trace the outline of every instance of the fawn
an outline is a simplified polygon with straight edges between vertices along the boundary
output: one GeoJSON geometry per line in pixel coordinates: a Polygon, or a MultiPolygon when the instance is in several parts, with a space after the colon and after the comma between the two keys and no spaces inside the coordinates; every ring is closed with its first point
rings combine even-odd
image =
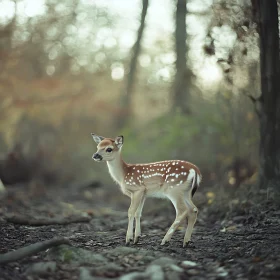
{"type": "Polygon", "coordinates": [[[141,234],[140,220],[143,207],[146,197],[157,197],[170,199],[176,210],[176,218],[161,242],[161,246],[169,242],[177,227],[188,218],[188,224],[184,238],[183,247],[190,241],[194,225],[197,218],[198,210],[192,201],[192,197],[196,191],[201,181],[202,177],[198,167],[191,163],[180,160],[171,160],[156,162],[145,164],[128,164],[123,161],[121,151],[124,141],[124,136],[119,136],[114,139],[98,136],[92,133],[92,137],[97,144],[97,151],[92,158],[96,161],[106,161],[111,176],[119,185],[123,193],[131,198],[131,203],[128,212],[128,227],[126,237],[126,244],[132,242],[137,243],[141,234]],[[133,240],[133,232],[134,218],[135,220],[135,231],[133,240]]]}

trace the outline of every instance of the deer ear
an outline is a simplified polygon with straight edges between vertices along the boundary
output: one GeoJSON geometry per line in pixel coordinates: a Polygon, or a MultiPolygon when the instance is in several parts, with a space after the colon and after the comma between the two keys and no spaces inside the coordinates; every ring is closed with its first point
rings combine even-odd
{"type": "Polygon", "coordinates": [[[123,145],[124,141],[124,137],[122,136],[117,136],[115,139],[115,143],[118,148],[121,148],[123,145]]]}
{"type": "Polygon", "coordinates": [[[93,133],[91,133],[92,136],[94,141],[98,144],[104,139],[104,137],[96,135],[93,133]]]}

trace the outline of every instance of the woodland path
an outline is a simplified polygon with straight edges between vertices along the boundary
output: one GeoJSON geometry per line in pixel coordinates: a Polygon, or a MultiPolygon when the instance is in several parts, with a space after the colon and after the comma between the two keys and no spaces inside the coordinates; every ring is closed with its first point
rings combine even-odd
{"type": "Polygon", "coordinates": [[[33,195],[17,187],[10,190],[1,201],[0,216],[0,253],[4,253],[18,249],[27,245],[59,237],[67,238],[71,244],[52,248],[7,264],[0,264],[0,279],[77,279],[82,280],[105,279],[119,279],[123,280],[138,279],[153,279],[157,280],[166,279],[189,279],[193,280],[212,279],[280,279],[280,210],[268,204],[260,206],[257,211],[245,214],[231,213],[230,217],[221,219],[220,214],[208,211],[207,206],[200,211],[192,242],[187,248],[182,248],[183,228],[175,233],[169,245],[160,246],[161,240],[174,218],[174,211],[171,206],[162,201],[155,203],[154,199],[148,206],[150,210],[145,211],[142,220],[142,228],[143,236],[137,245],[124,246],[124,242],[127,223],[126,209],[128,201],[113,203],[118,198],[113,196],[109,200],[111,208],[103,206],[103,193],[97,189],[88,189],[81,191],[52,190],[41,193],[36,193],[36,199],[32,199],[33,195]],[[27,215],[32,219],[53,219],[60,215],[62,219],[67,220],[69,216],[84,217],[86,213],[88,220],[76,223],[33,226],[16,224],[10,221],[11,213],[17,216],[27,215]]]}

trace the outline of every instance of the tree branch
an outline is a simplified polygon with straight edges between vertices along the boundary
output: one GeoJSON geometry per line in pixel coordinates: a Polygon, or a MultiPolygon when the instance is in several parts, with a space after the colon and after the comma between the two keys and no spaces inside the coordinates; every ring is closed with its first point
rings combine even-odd
{"type": "Polygon", "coordinates": [[[41,242],[37,242],[37,243],[26,246],[14,251],[3,254],[0,254],[0,264],[5,264],[11,262],[13,262],[37,253],[41,251],[45,250],[51,247],[57,246],[63,244],[70,244],[69,240],[65,238],[55,238],[41,242]]]}

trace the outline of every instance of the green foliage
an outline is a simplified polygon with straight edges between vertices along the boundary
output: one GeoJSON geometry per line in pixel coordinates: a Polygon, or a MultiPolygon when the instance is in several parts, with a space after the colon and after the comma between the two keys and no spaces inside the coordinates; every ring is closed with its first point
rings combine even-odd
{"type": "MultiPolygon", "coordinates": [[[[125,142],[123,151],[125,159],[129,159],[133,162],[140,162],[156,161],[176,158],[190,161],[202,167],[218,166],[227,165],[236,157],[241,153],[246,158],[255,152],[257,144],[257,129],[250,134],[242,133],[238,133],[238,142],[235,137],[236,129],[233,127],[230,112],[224,115],[216,109],[216,104],[205,103],[197,114],[189,115],[185,115],[179,112],[172,114],[165,115],[140,128],[133,126],[126,127],[122,132],[125,137],[125,142]]],[[[242,126],[242,130],[247,131],[253,126],[249,121],[243,120],[242,126]]]]}

